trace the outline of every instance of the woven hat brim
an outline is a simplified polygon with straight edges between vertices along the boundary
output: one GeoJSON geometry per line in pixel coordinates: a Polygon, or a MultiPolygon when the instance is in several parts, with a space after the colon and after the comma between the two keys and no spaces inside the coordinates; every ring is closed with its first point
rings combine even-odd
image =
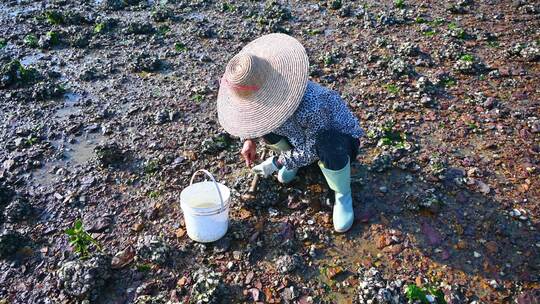
{"type": "Polygon", "coordinates": [[[269,69],[266,81],[255,93],[248,97],[244,98],[237,96],[228,85],[221,85],[218,94],[217,103],[218,119],[223,128],[230,134],[244,138],[254,138],[262,136],[271,132],[283,124],[296,110],[302,99],[307,85],[309,66],[308,56],[303,46],[294,38],[284,34],[269,34],[256,39],[244,47],[241,51],[265,59],[269,64],[269,69]]]}

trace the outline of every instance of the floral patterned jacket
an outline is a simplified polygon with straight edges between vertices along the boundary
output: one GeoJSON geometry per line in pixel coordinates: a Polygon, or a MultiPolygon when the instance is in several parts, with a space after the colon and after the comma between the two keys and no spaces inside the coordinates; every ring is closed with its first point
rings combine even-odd
{"type": "Polygon", "coordinates": [[[320,131],[329,130],[336,130],[342,133],[350,135],[356,138],[361,137],[364,133],[360,126],[357,118],[349,109],[338,93],[332,90],[325,88],[320,85],[310,81],[307,86],[303,99],[293,115],[272,133],[286,137],[294,148],[292,150],[281,153],[278,159],[287,169],[297,168],[308,165],[318,160],[315,144],[317,135],[320,131]]]}

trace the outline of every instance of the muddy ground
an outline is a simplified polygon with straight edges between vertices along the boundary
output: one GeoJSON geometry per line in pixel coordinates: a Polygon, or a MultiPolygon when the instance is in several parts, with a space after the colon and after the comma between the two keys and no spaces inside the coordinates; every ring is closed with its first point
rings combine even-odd
{"type": "Polygon", "coordinates": [[[448,303],[538,303],[540,296],[540,208],[539,204],[540,102],[540,4],[535,1],[237,1],[129,0],[23,1],[5,0],[0,3],[0,263],[0,303],[236,303],[243,302],[290,303],[406,303],[405,285],[433,286],[443,292],[448,303]],[[286,32],[301,40],[309,52],[311,79],[339,91],[359,118],[367,134],[352,173],[356,222],[349,234],[337,235],[332,230],[327,184],[315,166],[302,169],[298,180],[285,188],[273,178],[261,181],[256,199],[245,198],[252,176],[239,157],[240,141],[225,134],[216,121],[215,103],[218,81],[227,61],[249,41],[268,32],[286,32]],[[194,171],[204,167],[233,190],[230,228],[225,238],[213,244],[197,244],[187,238],[178,193],[187,186],[194,171]],[[86,260],[72,250],[65,232],[79,218],[103,250],[91,245],[86,260]]]}

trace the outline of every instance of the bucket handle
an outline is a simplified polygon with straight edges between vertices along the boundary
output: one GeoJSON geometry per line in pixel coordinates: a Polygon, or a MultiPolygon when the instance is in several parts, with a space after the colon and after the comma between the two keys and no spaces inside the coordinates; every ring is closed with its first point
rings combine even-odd
{"type": "Polygon", "coordinates": [[[195,177],[199,172],[202,172],[206,174],[211,179],[215,186],[220,199],[221,207],[220,212],[223,212],[224,208],[224,203],[222,195],[220,190],[218,184],[212,174],[208,171],[204,169],[200,169],[196,171],[195,171],[191,178],[190,185],[192,185],[195,177]]]}

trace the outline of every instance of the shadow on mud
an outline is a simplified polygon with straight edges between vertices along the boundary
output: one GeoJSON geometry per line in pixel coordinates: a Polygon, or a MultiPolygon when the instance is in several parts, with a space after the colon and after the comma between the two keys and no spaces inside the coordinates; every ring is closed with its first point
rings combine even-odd
{"type": "Polygon", "coordinates": [[[447,173],[445,179],[439,182],[431,182],[420,180],[417,176],[395,168],[382,173],[367,172],[364,168],[361,172],[364,180],[363,186],[353,186],[355,197],[355,211],[358,220],[369,219],[369,223],[356,223],[353,229],[346,237],[350,240],[358,239],[364,231],[375,223],[410,236],[412,243],[404,246],[421,250],[425,256],[436,262],[467,273],[490,279],[520,281],[533,281],[538,279],[538,269],[540,258],[536,245],[540,239],[538,232],[531,229],[526,220],[512,217],[501,210],[502,202],[496,201],[493,195],[470,191],[464,186],[457,185],[452,175],[447,173]]]}

